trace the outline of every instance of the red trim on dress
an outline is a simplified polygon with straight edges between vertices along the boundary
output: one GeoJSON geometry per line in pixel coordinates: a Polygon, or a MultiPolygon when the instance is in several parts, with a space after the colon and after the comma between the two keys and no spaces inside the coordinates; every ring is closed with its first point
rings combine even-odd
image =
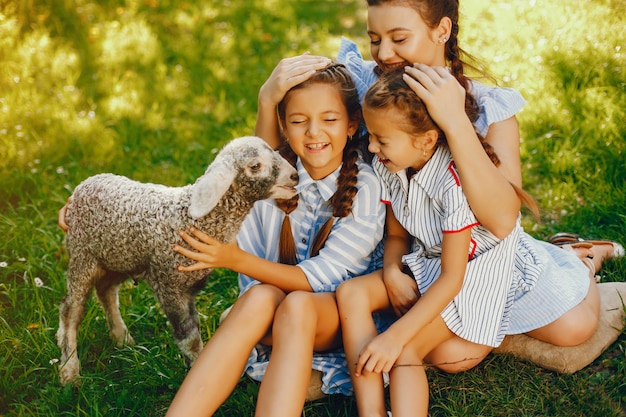
{"type": "Polygon", "coordinates": [[[454,161],[451,161],[448,166],[448,169],[451,174],[454,178],[457,186],[460,186],[460,180],[458,176],[456,171],[456,167],[454,161]]]}

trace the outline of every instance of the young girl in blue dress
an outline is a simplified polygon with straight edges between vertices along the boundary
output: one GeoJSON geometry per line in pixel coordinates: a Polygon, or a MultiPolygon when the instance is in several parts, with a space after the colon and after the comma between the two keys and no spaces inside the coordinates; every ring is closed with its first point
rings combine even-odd
{"type": "Polygon", "coordinates": [[[244,371],[261,382],[255,415],[282,416],[298,416],[302,413],[312,368],[324,372],[324,391],[328,393],[344,392],[341,387],[350,386],[342,350],[338,311],[334,292],[341,282],[380,267],[375,250],[383,235],[385,208],[380,202],[380,186],[371,166],[362,160],[366,142],[357,132],[360,119],[360,104],[354,84],[344,66],[331,63],[288,91],[277,108],[287,144],[281,152],[297,166],[299,180],[297,196],[293,200],[257,202],[243,224],[235,244],[221,244],[199,231],[181,234],[194,250],[177,247],[177,251],[198,262],[180,270],[225,267],[239,273],[240,295],[229,314],[209,340],[183,382],[168,411],[167,416],[211,416],[230,395],[244,371]]]}

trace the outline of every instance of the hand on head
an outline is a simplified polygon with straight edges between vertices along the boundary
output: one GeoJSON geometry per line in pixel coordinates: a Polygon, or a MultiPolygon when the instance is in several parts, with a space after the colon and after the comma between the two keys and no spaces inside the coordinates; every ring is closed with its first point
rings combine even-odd
{"type": "Polygon", "coordinates": [[[306,80],[318,70],[324,68],[332,61],[326,57],[305,54],[281,60],[272,72],[270,76],[262,86],[259,92],[259,102],[265,102],[275,106],[282,100],[288,90],[306,80]]]}
{"type": "Polygon", "coordinates": [[[417,63],[410,67],[406,67],[403,79],[425,104],[433,120],[438,124],[441,129],[445,131],[448,123],[455,123],[466,118],[465,105],[465,90],[447,68],[443,67],[432,67],[422,64],[417,63]]]}

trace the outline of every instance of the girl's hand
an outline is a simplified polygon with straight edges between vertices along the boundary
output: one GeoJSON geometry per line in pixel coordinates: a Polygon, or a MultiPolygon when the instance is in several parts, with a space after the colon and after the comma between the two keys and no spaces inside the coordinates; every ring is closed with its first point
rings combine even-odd
{"type": "Polygon", "coordinates": [[[401,354],[402,346],[385,332],[373,339],[365,346],[359,355],[355,370],[355,375],[359,376],[364,373],[375,372],[375,373],[390,372],[393,366],[401,354]]]}
{"type": "Polygon", "coordinates": [[[178,245],[174,245],[174,250],[190,259],[198,262],[188,266],[178,266],[177,269],[183,272],[198,271],[196,270],[219,268],[230,268],[235,263],[237,254],[239,250],[235,241],[229,244],[225,244],[194,228],[191,228],[191,232],[195,238],[183,231],[179,232],[180,236],[196,251],[184,248],[178,245]]]}
{"type": "Polygon", "coordinates": [[[465,90],[447,68],[435,66],[431,67],[423,64],[416,63],[411,67],[405,67],[405,72],[403,78],[414,92],[424,101],[431,116],[436,123],[440,126],[442,130],[446,131],[447,127],[452,126],[460,120],[467,117],[465,110],[465,90]]]}
{"type": "Polygon", "coordinates": [[[69,228],[66,221],[66,214],[70,204],[71,204],[71,197],[70,197],[64,206],[59,210],[58,215],[58,223],[59,227],[64,231],[62,232],[67,232],[69,228]]]}
{"type": "Polygon", "coordinates": [[[417,301],[419,297],[419,293],[416,281],[411,276],[406,274],[399,270],[394,270],[392,271],[384,272],[383,281],[387,290],[388,296],[394,312],[399,318],[406,313],[417,301]]]}
{"type": "Polygon", "coordinates": [[[311,77],[316,71],[325,67],[332,61],[329,58],[320,56],[314,56],[307,53],[298,56],[282,59],[274,69],[270,76],[262,86],[259,92],[259,103],[266,103],[267,105],[276,106],[284,97],[288,90],[311,77]]]}

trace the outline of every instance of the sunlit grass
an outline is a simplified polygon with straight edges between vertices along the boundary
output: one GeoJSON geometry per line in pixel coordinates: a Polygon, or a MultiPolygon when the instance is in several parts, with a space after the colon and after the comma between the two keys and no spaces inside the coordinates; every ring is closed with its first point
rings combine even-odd
{"type": "MultiPolygon", "coordinates": [[[[263,0],[191,2],[172,0],[121,0],[89,1],[25,0],[0,3],[0,279],[0,415],[31,416],[162,416],[186,372],[167,323],[147,285],[124,284],[120,296],[123,314],[138,346],[117,349],[108,337],[103,312],[91,299],[79,337],[83,379],[81,388],[59,387],[54,361],[60,356],[55,340],[59,303],[65,292],[63,235],[56,225],[56,213],[78,183],[86,177],[106,170],[144,181],[180,185],[193,181],[213,158],[218,148],[232,138],[253,132],[258,89],[280,58],[305,52],[335,56],[342,34],[355,40],[367,55],[364,0],[314,1],[263,0]]],[[[626,31],[622,0],[592,0],[583,3],[522,1],[510,2],[467,0],[462,2],[461,45],[484,63],[501,85],[520,89],[528,103],[518,118],[521,126],[524,185],[541,203],[543,222],[538,226],[526,215],[524,225],[539,238],[562,229],[624,241],[626,234],[626,157],[626,83],[624,51],[626,31]]],[[[626,402],[624,336],[594,364],[572,376],[557,375],[507,357],[491,357],[475,370],[455,376],[432,371],[432,416],[471,415],[620,415],[626,402]]],[[[234,275],[218,270],[198,297],[203,338],[208,339],[221,313],[237,296],[234,275]]],[[[252,415],[259,385],[244,378],[217,415],[252,415]]],[[[305,405],[305,416],[356,416],[353,399],[336,396],[305,405]]],[[[625,280],[626,268],[623,261],[609,263],[604,273],[606,281],[625,280]]]]}

